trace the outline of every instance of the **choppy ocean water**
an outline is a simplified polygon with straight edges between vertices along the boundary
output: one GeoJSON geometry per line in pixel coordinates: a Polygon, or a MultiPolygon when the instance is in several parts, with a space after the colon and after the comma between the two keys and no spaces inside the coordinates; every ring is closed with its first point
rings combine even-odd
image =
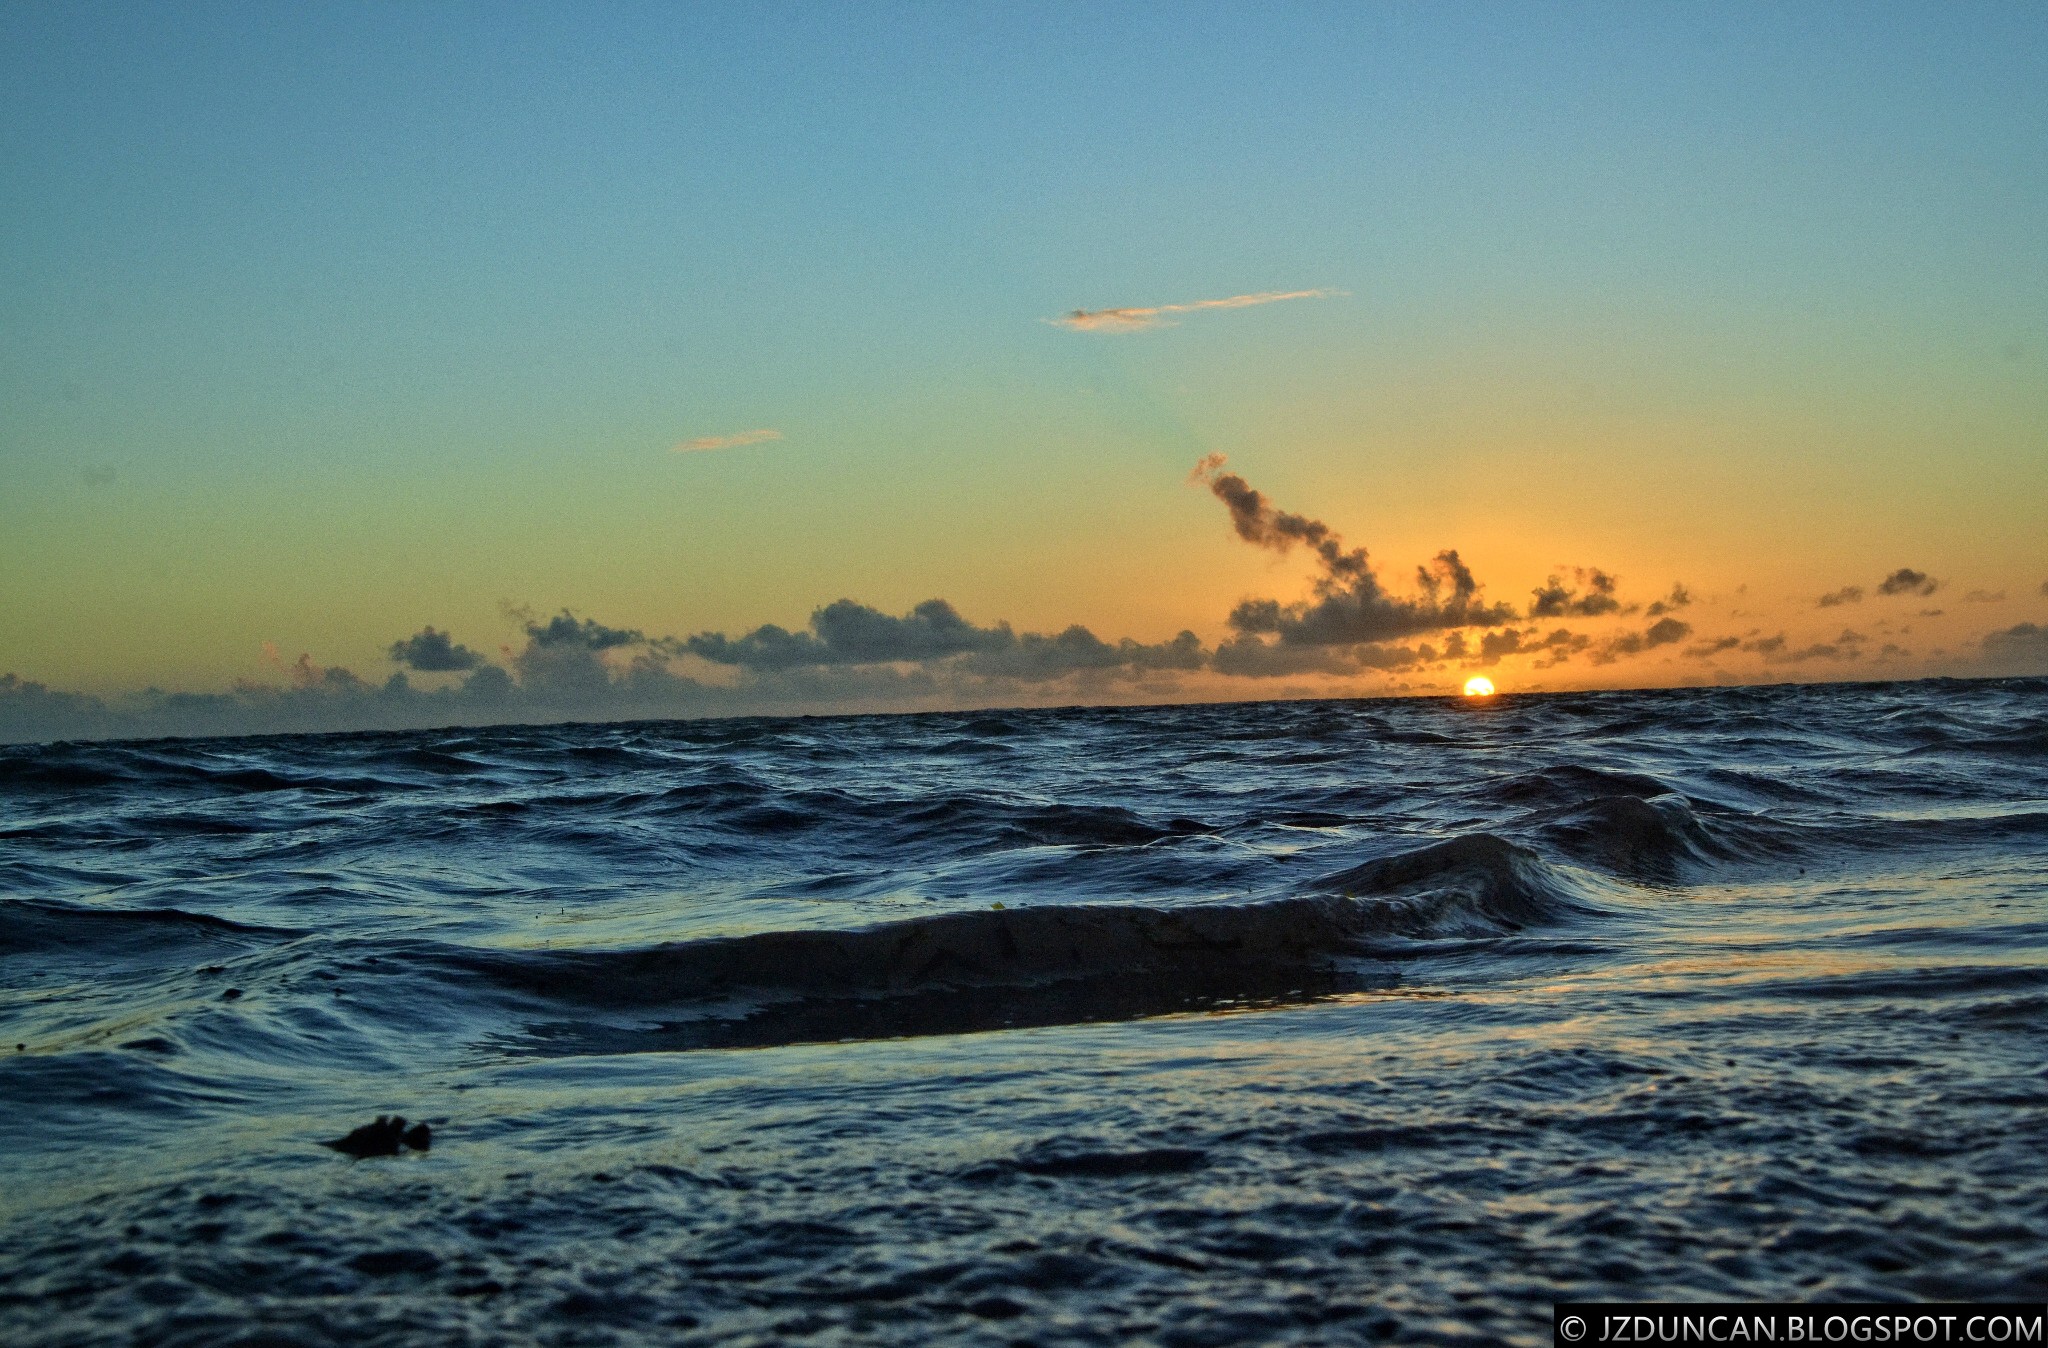
{"type": "Polygon", "coordinates": [[[1556,1298],[2033,1299],[2048,1297],[2048,680],[1499,697],[528,728],[0,748],[0,1340],[10,1343],[1160,1343],[1547,1342],[1556,1298]],[[432,1124],[432,1149],[355,1161],[319,1144],[393,1111],[432,1124]]]}

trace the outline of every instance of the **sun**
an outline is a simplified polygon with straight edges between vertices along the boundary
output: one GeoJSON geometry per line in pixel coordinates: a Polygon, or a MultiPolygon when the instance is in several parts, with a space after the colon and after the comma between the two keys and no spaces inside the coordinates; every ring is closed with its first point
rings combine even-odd
{"type": "Polygon", "coordinates": [[[1495,694],[1495,687],[1491,680],[1483,676],[1474,676],[1465,683],[1463,690],[1464,695],[1468,697],[1488,697],[1495,694]]]}

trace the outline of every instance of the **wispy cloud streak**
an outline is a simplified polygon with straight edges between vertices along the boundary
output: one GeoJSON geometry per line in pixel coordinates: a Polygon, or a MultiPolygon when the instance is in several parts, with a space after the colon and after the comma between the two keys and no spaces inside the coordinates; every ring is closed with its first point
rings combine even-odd
{"type": "Polygon", "coordinates": [[[1324,288],[1281,292],[1263,292],[1184,303],[1142,307],[1119,307],[1094,310],[1077,309],[1046,322],[1077,331],[1112,333],[1124,333],[1171,325],[1171,315],[1218,309],[1238,309],[1289,300],[1342,296],[1344,291],[1324,288]]]}
{"type": "Polygon", "coordinates": [[[750,445],[784,439],[781,431],[771,428],[762,428],[723,436],[706,436],[684,441],[672,446],[672,452],[681,453],[710,451],[750,445]]]}

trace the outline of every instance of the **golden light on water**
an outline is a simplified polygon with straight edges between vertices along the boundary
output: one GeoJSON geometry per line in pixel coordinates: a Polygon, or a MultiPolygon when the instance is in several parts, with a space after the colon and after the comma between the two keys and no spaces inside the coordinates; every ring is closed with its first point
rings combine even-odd
{"type": "Polygon", "coordinates": [[[1463,690],[1464,695],[1468,697],[1486,697],[1491,696],[1496,692],[1495,687],[1491,680],[1483,676],[1474,676],[1465,683],[1463,690]]]}

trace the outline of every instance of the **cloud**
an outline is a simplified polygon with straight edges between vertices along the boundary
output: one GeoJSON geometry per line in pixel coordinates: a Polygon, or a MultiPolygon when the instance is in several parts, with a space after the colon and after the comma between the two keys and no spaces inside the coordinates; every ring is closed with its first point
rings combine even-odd
{"type": "Polygon", "coordinates": [[[1276,508],[1241,476],[1224,471],[1225,457],[1211,454],[1198,463],[1192,480],[1204,484],[1228,510],[1234,530],[1245,541],[1283,553],[1299,545],[1312,552],[1322,573],[1313,583],[1313,599],[1288,605],[1273,599],[1249,599],[1235,606],[1227,621],[1238,636],[1271,637],[1288,646],[1336,646],[1378,643],[1424,633],[1470,626],[1501,626],[1516,616],[1508,604],[1485,604],[1478,596],[1481,587],[1455,550],[1445,550],[1415,572],[1419,594],[1413,599],[1388,594],[1373,571],[1364,548],[1345,549],[1341,538],[1322,521],[1276,508]]]}
{"type": "Polygon", "coordinates": [[[67,739],[279,733],[401,728],[535,718],[542,709],[520,699],[508,674],[489,664],[470,674],[457,689],[416,690],[400,672],[381,685],[368,684],[343,668],[318,668],[304,657],[287,670],[305,669],[312,677],[292,676],[285,686],[240,682],[224,693],[165,692],[156,688],[109,698],[52,691],[38,683],[0,675],[0,742],[67,739]]]}
{"type": "Polygon", "coordinates": [[[1076,624],[1056,634],[1015,633],[1007,622],[981,628],[964,619],[947,601],[932,598],[898,618],[845,598],[814,611],[806,631],[793,632],[768,624],[733,639],[721,633],[697,633],[675,647],[714,664],[733,666],[757,674],[796,670],[894,663],[935,663],[958,659],[948,671],[971,676],[1037,682],[1085,672],[1195,670],[1204,667],[1208,656],[1193,633],[1184,631],[1170,641],[1149,645],[1125,638],[1111,644],[1076,624]]]}
{"type": "Polygon", "coordinates": [[[923,602],[901,617],[894,617],[846,598],[813,611],[808,632],[793,633],[771,623],[736,638],[710,632],[693,635],[682,644],[689,652],[709,661],[760,671],[801,667],[926,660],[975,651],[990,651],[1014,645],[1016,638],[1006,624],[981,629],[963,619],[948,602],[938,598],[923,602]]]}
{"type": "Polygon", "coordinates": [[[1591,645],[1591,638],[1563,628],[1556,628],[1546,636],[1539,636],[1537,628],[1506,628],[1481,634],[1476,650],[1472,649],[1462,632],[1453,634],[1444,652],[1448,658],[1463,659],[1467,668],[1491,668],[1507,655],[1520,654],[1539,656],[1535,668],[1548,668],[1568,662],[1572,655],[1585,650],[1591,645]]]}
{"type": "Polygon", "coordinates": [[[1894,596],[1903,594],[1930,595],[1939,587],[1939,582],[1927,574],[1909,567],[1902,567],[1887,576],[1878,586],[1878,591],[1881,595],[1894,596]]]}
{"type": "Polygon", "coordinates": [[[644,642],[648,640],[637,630],[613,629],[589,619],[579,619],[567,608],[544,624],[528,621],[523,626],[533,646],[541,648],[573,648],[590,651],[599,651],[644,642]]]}
{"type": "Polygon", "coordinates": [[[0,741],[299,732],[565,720],[607,720],[1029,704],[1089,699],[1165,701],[1185,695],[1184,678],[1210,669],[1211,654],[1191,631],[1157,643],[1103,639],[1078,624],[1052,634],[1014,633],[1008,624],[973,625],[942,600],[926,601],[900,617],[843,599],[814,612],[806,629],[793,633],[767,625],[737,638],[707,632],[686,640],[606,624],[565,609],[544,620],[516,608],[505,610],[524,632],[524,645],[491,664],[432,626],[385,648],[396,660],[420,669],[463,675],[453,684],[416,688],[402,671],[374,686],[341,667],[322,667],[305,653],[289,664],[272,643],[264,651],[270,682],[239,682],[225,693],[165,693],[154,689],[106,699],[58,691],[10,674],[0,679],[0,741]]]}
{"type": "Polygon", "coordinates": [[[1693,602],[1693,597],[1687,587],[1681,583],[1674,583],[1671,591],[1668,596],[1652,603],[1646,611],[1648,616],[1657,617],[1688,606],[1693,602]]]}
{"type": "Polygon", "coordinates": [[[105,701],[94,696],[54,690],[39,682],[20,679],[15,673],[0,674],[0,742],[93,738],[119,733],[116,721],[105,701]]]}
{"type": "Polygon", "coordinates": [[[2048,626],[2031,623],[2021,623],[1989,634],[1982,638],[1981,647],[1988,665],[1998,672],[2031,674],[2048,673],[2048,626]]]}
{"type": "Polygon", "coordinates": [[[1477,664],[1486,667],[1496,665],[1503,656],[1524,651],[1524,633],[1516,628],[1484,633],[1481,638],[1477,664]]]}
{"type": "Polygon", "coordinates": [[[1085,627],[1074,625],[1055,635],[1022,634],[1009,646],[968,656],[959,667],[970,673],[1029,681],[1052,679],[1082,671],[1191,671],[1203,668],[1210,658],[1193,632],[1184,630],[1170,641],[1148,645],[1124,637],[1113,645],[1097,637],[1085,627]]]}
{"type": "Polygon", "coordinates": [[[283,660],[276,644],[266,640],[260,647],[262,662],[284,676],[294,687],[302,689],[325,687],[353,687],[361,684],[354,674],[345,669],[324,667],[314,664],[309,653],[302,652],[289,666],[283,660]]]}
{"type": "Polygon", "coordinates": [[[1799,648],[1790,647],[1786,636],[1782,633],[1766,638],[1754,638],[1740,643],[1739,650],[1757,655],[1768,665],[1803,663],[1816,660],[1853,661],[1862,659],[1868,638],[1854,630],[1844,629],[1833,641],[1813,643],[1799,648]]]}
{"type": "Polygon", "coordinates": [[[451,635],[427,625],[419,633],[390,645],[389,656],[394,662],[419,672],[468,672],[486,663],[484,657],[473,650],[452,642],[451,635]]]}
{"type": "Polygon", "coordinates": [[[1973,589],[1965,594],[1964,603],[2003,603],[2007,596],[2004,590],[1993,592],[1977,589],[1973,589]]]}
{"type": "Polygon", "coordinates": [[[1538,650],[1543,653],[1535,663],[1535,668],[1546,669],[1568,663],[1573,656],[1588,649],[1592,643],[1592,638],[1583,634],[1577,634],[1563,628],[1556,628],[1534,646],[1524,648],[1538,650]]]}
{"type": "Polygon", "coordinates": [[[1738,647],[1741,643],[1741,638],[1734,636],[1723,636],[1688,647],[1683,654],[1689,659],[1708,659],[1725,651],[1738,647]]]}
{"type": "Polygon", "coordinates": [[[1690,624],[1666,616],[1643,631],[1626,633],[1610,639],[1591,653],[1589,658],[1595,665],[1605,665],[1664,646],[1674,644],[1690,636],[1693,630],[1690,624]]]}
{"type": "Polygon", "coordinates": [[[1534,618],[1569,616],[1598,616],[1621,611],[1622,605],[1616,597],[1617,578],[1597,568],[1575,568],[1572,569],[1579,583],[1587,588],[1584,593],[1563,584],[1557,574],[1549,576],[1544,586],[1532,591],[1532,600],[1527,616],[1534,618]]]}
{"type": "Polygon", "coordinates": [[[1848,604],[1863,602],[1865,592],[1861,586],[1850,585],[1820,596],[1816,601],[1817,607],[1830,608],[1848,604]]]}
{"type": "Polygon", "coordinates": [[[745,446],[784,439],[781,430],[770,428],[762,428],[723,436],[706,436],[680,442],[671,447],[671,452],[682,453],[710,451],[745,446]]]}
{"type": "MultiPolygon", "coordinates": [[[[1218,644],[1210,661],[1215,672],[1235,677],[1262,678],[1312,674],[1347,676],[1370,671],[1397,671],[1413,669],[1436,660],[1439,653],[1426,644],[1418,648],[1369,643],[1350,647],[1285,645],[1242,634],[1218,644]]],[[[1453,659],[1465,653],[1461,644],[1453,659]]]]}
{"type": "Polygon", "coordinates": [[[1341,296],[1346,292],[1330,289],[1310,289],[1287,292],[1262,292],[1215,299],[1145,307],[1123,307],[1094,310],[1077,309],[1046,322],[1072,330],[1105,333],[1125,333],[1172,325],[1171,315],[1219,309],[1236,309],[1290,300],[1341,296]]]}

